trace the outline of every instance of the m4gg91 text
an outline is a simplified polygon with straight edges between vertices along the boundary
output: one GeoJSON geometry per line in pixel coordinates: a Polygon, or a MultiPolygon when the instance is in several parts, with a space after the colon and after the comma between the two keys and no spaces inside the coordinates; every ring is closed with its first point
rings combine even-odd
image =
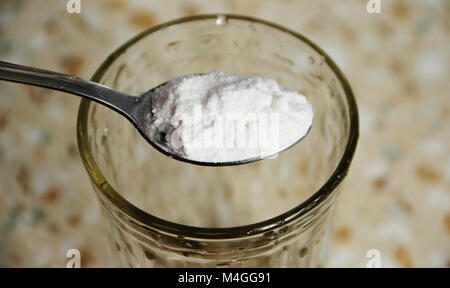
{"type": "Polygon", "coordinates": [[[222,282],[225,283],[240,283],[238,282],[247,283],[249,282],[254,283],[260,283],[264,282],[269,283],[270,281],[270,273],[247,273],[243,272],[245,273],[222,273],[222,282]]]}

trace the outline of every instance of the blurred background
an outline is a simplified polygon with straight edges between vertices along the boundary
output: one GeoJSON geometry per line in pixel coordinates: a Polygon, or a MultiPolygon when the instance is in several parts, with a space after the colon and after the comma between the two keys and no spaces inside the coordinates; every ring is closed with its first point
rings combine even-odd
{"type": "MultiPolygon", "coordinates": [[[[328,267],[365,267],[368,260],[366,254],[369,249],[379,249],[382,267],[450,267],[450,0],[381,0],[381,13],[367,13],[365,0],[326,1],[288,0],[277,1],[255,0],[211,0],[161,1],[81,0],[81,14],[68,14],[65,0],[32,1],[18,0],[0,0],[0,59],[89,78],[110,52],[134,35],[154,25],[183,16],[206,13],[226,12],[258,17],[283,25],[304,35],[319,45],[335,60],[349,80],[357,99],[360,115],[360,138],[357,151],[338,203],[328,267]]],[[[43,89],[0,81],[0,267],[66,267],[66,252],[73,247],[81,251],[83,267],[115,267],[97,203],[77,150],[75,126],[79,99],[43,89]]]]}

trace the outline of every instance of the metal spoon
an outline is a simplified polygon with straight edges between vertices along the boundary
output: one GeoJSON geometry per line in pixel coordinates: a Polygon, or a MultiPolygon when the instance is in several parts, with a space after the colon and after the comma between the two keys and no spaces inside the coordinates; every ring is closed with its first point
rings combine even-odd
{"type": "Polygon", "coordinates": [[[167,142],[164,134],[153,136],[146,133],[145,124],[148,120],[144,116],[150,112],[153,91],[166,83],[161,84],[139,95],[132,95],[126,94],[97,83],[61,73],[0,61],[0,80],[4,80],[38,86],[61,91],[80,96],[104,105],[120,113],[132,123],[138,131],[151,145],[164,154],[174,159],[181,161],[204,166],[228,166],[244,164],[272,157],[298,143],[302,138],[291,145],[281,148],[273,154],[230,162],[202,162],[186,158],[182,155],[175,153],[167,142]]]}

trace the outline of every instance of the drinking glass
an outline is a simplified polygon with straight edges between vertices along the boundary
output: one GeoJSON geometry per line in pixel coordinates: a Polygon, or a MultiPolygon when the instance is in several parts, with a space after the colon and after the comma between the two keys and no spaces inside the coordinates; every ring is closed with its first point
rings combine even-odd
{"type": "Polygon", "coordinates": [[[355,150],[358,136],[358,116],[356,103],[348,82],[333,61],[317,46],[303,36],[278,25],[250,17],[223,14],[194,16],[176,20],[151,28],[127,42],[110,55],[98,69],[92,80],[130,94],[139,94],[174,77],[190,74],[221,70],[231,73],[262,76],[274,79],[282,85],[305,95],[313,106],[314,118],[310,132],[301,142],[274,158],[243,165],[228,167],[205,167],[179,162],[159,153],[142,138],[128,121],[118,114],[93,102],[82,99],[79,110],[77,128],[79,151],[99,201],[110,236],[112,248],[121,266],[132,267],[315,267],[322,266],[326,258],[331,221],[341,182],[345,178],[355,150]]]}

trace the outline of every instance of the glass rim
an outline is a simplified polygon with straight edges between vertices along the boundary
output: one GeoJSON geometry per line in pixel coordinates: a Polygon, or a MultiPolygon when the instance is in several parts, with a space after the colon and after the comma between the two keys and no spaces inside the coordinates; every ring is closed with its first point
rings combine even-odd
{"type": "Polygon", "coordinates": [[[79,151],[85,168],[94,184],[98,189],[115,207],[128,216],[148,226],[164,232],[184,237],[219,240],[246,237],[266,232],[291,222],[306,214],[326,199],[344,179],[346,175],[355,152],[359,134],[359,125],[357,104],[350,86],[343,73],[329,56],[318,46],[304,36],[298,33],[274,23],[252,17],[232,14],[222,13],[218,14],[206,14],[183,17],[150,28],[140,33],[123,44],[108,56],[95,72],[90,80],[98,82],[113,62],[130,47],[137,42],[152,33],[173,25],[201,20],[214,19],[221,17],[252,22],[265,25],[290,35],[302,41],[323,57],[341,84],[347,100],[350,124],[348,138],[344,152],[336,168],[326,182],[313,194],[309,198],[287,211],[266,220],[250,224],[239,226],[215,228],[191,226],[177,223],[162,219],[144,211],[129,202],[110,185],[100,171],[92,155],[87,132],[88,114],[91,101],[83,98],[80,103],[77,119],[77,139],[79,151]]]}

